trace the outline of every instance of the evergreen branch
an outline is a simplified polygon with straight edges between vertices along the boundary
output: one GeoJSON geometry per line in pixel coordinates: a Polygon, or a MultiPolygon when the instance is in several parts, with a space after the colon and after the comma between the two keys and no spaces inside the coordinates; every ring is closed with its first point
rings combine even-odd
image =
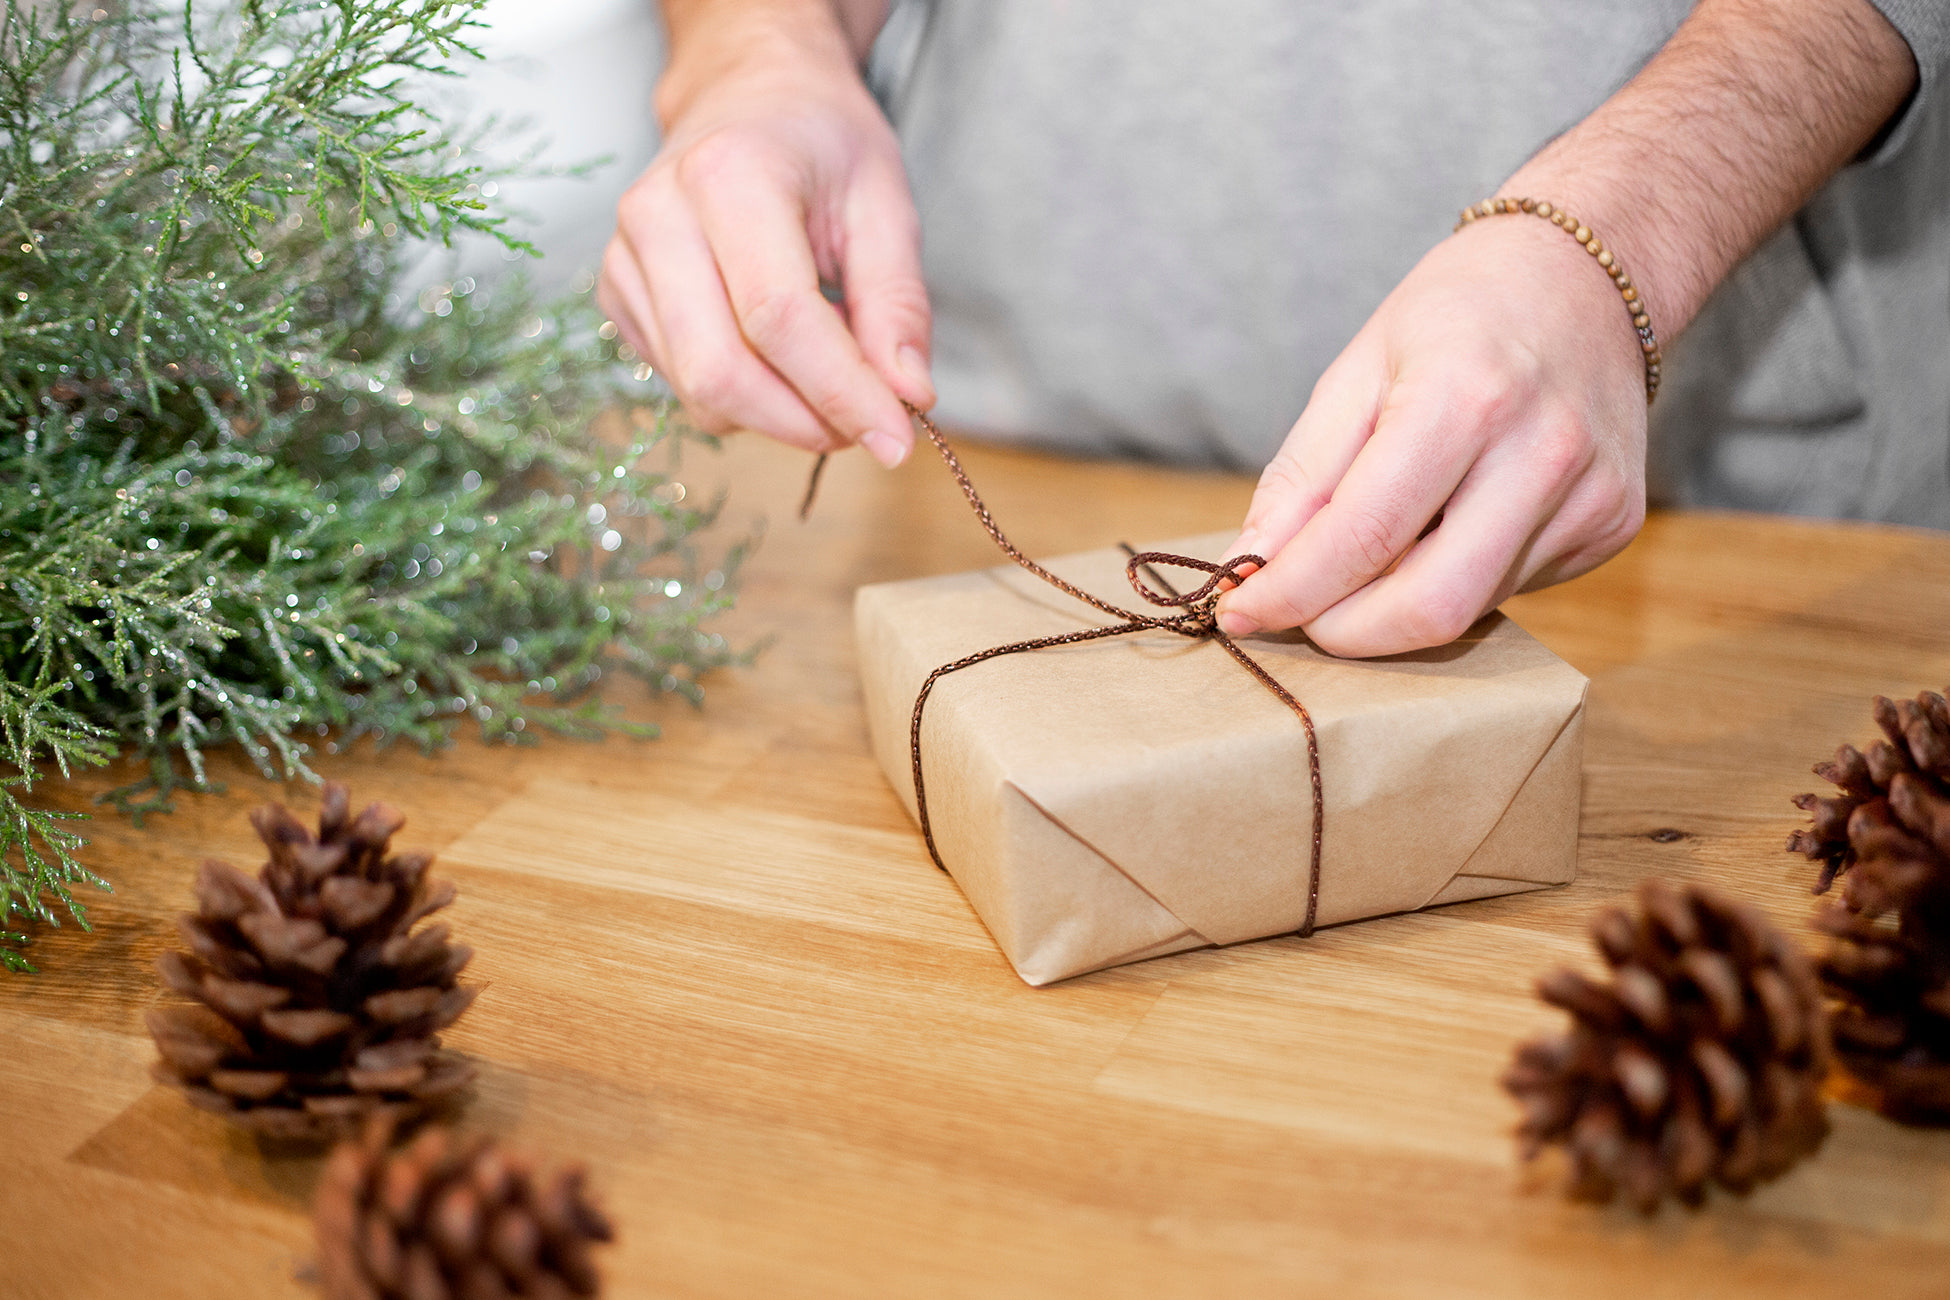
{"type": "Polygon", "coordinates": [[[13,791],[26,786],[26,776],[0,779],[0,968],[31,972],[34,968],[18,949],[30,942],[26,931],[8,928],[12,918],[59,927],[63,912],[87,931],[86,909],[74,898],[70,886],[81,883],[106,891],[108,883],[81,865],[74,854],[88,843],[82,836],[59,827],[60,822],[78,819],[78,814],[34,809],[22,804],[13,791]],[[60,913],[49,902],[60,903],[60,913]]]}
{"type": "MultiPolygon", "coordinates": [[[[135,816],[167,808],[176,789],[212,789],[206,751],[233,744],[265,775],[307,777],[314,743],[332,751],[361,737],[438,747],[469,722],[489,739],[525,744],[541,732],[655,734],[606,708],[591,688],[619,670],[695,702],[702,674],[744,658],[704,625],[729,604],[742,546],[711,559],[694,544],[717,508],[687,504],[665,404],[627,375],[587,297],[541,304],[519,283],[406,285],[411,236],[483,235],[523,249],[480,198],[484,172],[465,144],[417,106],[414,87],[467,55],[477,0],[133,0],[100,22],[64,5],[0,2],[0,284],[0,532],[0,925],[84,918],[71,887],[101,883],[74,859],[82,841],[26,800],[39,778],[138,755],[148,776],[103,798],[135,816]],[[604,411],[629,410],[634,436],[618,444],[592,433],[604,411]]],[[[25,930],[7,928],[0,963],[16,967],[25,930]]]]}

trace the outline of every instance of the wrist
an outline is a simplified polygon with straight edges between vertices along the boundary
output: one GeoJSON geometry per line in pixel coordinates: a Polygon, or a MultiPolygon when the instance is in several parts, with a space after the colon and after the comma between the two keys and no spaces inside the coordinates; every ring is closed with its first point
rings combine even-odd
{"type": "Polygon", "coordinates": [[[1656,186],[1621,184],[1603,171],[1557,161],[1555,145],[1524,166],[1497,190],[1498,196],[1535,198],[1575,215],[1602,241],[1637,289],[1652,326],[1662,343],[1676,337],[1702,306],[1707,294],[1731,266],[1715,266],[1710,250],[1700,250],[1680,216],[1656,199],[1656,186]]]}
{"type": "MultiPolygon", "coordinates": [[[[1649,405],[1655,399],[1662,380],[1663,357],[1645,296],[1613,247],[1602,240],[1587,218],[1549,200],[1529,195],[1500,195],[1463,209],[1455,233],[1482,222],[1507,231],[1522,230],[1522,237],[1532,239],[1535,259],[1551,258],[1555,276],[1564,282],[1561,301],[1575,296],[1591,304],[1591,294],[1608,279],[1630,328],[1630,337],[1642,369],[1644,401],[1649,405]],[[1491,220],[1500,217],[1519,218],[1508,222],[1491,220]],[[1555,235],[1544,231],[1545,224],[1555,228],[1555,235]]],[[[1612,348],[1622,358],[1626,353],[1624,348],[1612,348]]]]}
{"type": "Polygon", "coordinates": [[[829,0],[756,0],[750,3],[709,3],[693,0],[688,3],[665,3],[669,35],[668,60],[654,92],[653,108],[666,136],[710,91],[729,82],[750,80],[776,88],[802,82],[864,85],[851,38],[829,0]]]}

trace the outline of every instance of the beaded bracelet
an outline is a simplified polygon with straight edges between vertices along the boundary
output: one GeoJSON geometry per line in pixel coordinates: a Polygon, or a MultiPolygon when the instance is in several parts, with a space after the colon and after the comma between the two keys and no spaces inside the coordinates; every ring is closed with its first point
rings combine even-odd
{"type": "Polygon", "coordinates": [[[1645,304],[1636,286],[1613,254],[1584,223],[1548,201],[1526,198],[1495,198],[1464,209],[1455,227],[1457,231],[1480,218],[1520,212],[1547,220],[1571,234],[1597,261],[1621,292],[1640,340],[1645,368],[1646,401],[1651,405],[1660,385],[1662,356],[1645,304]]]}

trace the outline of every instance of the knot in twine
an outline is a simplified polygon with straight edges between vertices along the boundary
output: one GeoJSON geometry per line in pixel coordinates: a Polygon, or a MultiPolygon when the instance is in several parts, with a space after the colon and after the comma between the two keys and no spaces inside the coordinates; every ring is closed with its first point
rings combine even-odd
{"type": "Polygon", "coordinates": [[[1129,619],[1195,639],[1206,639],[1218,635],[1216,605],[1223,590],[1239,581],[1238,569],[1243,566],[1262,567],[1266,560],[1255,554],[1243,554],[1219,564],[1173,553],[1153,551],[1134,553],[1125,545],[1127,555],[1126,576],[1139,596],[1155,606],[1180,608],[1183,612],[1175,617],[1148,617],[1132,612],[1129,619]],[[1195,591],[1179,594],[1153,565],[1192,569],[1210,575],[1195,591]]]}
{"type": "MultiPolygon", "coordinates": [[[[937,867],[947,872],[933,834],[926,800],[921,737],[924,710],[935,684],[944,676],[1001,656],[1154,630],[1215,642],[1297,716],[1305,733],[1312,802],[1312,834],[1305,917],[1297,934],[1306,938],[1314,931],[1318,907],[1324,805],[1317,735],[1306,707],[1217,625],[1216,605],[1223,591],[1240,581],[1239,568],[1264,566],[1264,558],[1250,553],[1217,563],[1190,556],[1158,551],[1135,552],[1126,544],[1126,574],[1135,592],[1151,606],[1178,611],[1171,614],[1150,614],[1128,610],[1086,592],[1025,556],[1002,532],[949,443],[927,415],[904,401],[908,413],[932,441],[986,532],[1005,555],[1046,584],[1120,621],[1114,624],[1009,643],[974,653],[934,669],[920,688],[910,720],[910,753],[918,822],[931,858],[937,867]],[[1181,594],[1159,573],[1159,566],[1203,572],[1208,577],[1194,590],[1181,594]]],[[[800,512],[802,519],[810,513],[825,460],[824,454],[815,463],[800,512]]]]}

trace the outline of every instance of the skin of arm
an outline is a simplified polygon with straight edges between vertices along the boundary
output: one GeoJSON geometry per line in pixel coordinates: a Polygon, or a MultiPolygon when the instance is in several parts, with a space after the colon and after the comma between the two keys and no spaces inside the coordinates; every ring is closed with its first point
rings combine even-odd
{"type": "Polygon", "coordinates": [[[902,400],[926,409],[935,399],[929,375],[930,309],[921,277],[919,227],[894,133],[863,83],[859,68],[886,16],[887,0],[665,0],[670,55],[654,99],[665,137],[656,159],[619,202],[617,230],[605,253],[597,300],[627,342],[663,373],[694,421],[713,433],[748,427],[821,453],[858,443],[890,467],[905,457],[914,437],[902,400]],[[827,302],[821,285],[839,286],[843,304],[827,302]]]}
{"type": "MultiPolygon", "coordinates": [[[[1640,347],[1612,281],[1565,232],[1528,215],[1478,220],[1435,247],[1395,290],[1319,381],[1305,411],[1263,476],[1232,554],[1259,553],[1270,560],[1220,600],[1220,625],[1231,635],[1301,626],[1320,647],[1344,656],[1374,656],[1448,643],[1512,593],[1565,580],[1594,567],[1627,545],[1644,520],[1646,415],[1640,347]]],[[[1867,0],[1704,0],[1633,81],[1513,175],[1497,194],[1544,199],[1577,215],[1612,249],[1638,285],[1662,342],[1677,336],[1728,272],[1880,131],[1914,90],[1919,72],[1906,42],[1867,0]]]]}

